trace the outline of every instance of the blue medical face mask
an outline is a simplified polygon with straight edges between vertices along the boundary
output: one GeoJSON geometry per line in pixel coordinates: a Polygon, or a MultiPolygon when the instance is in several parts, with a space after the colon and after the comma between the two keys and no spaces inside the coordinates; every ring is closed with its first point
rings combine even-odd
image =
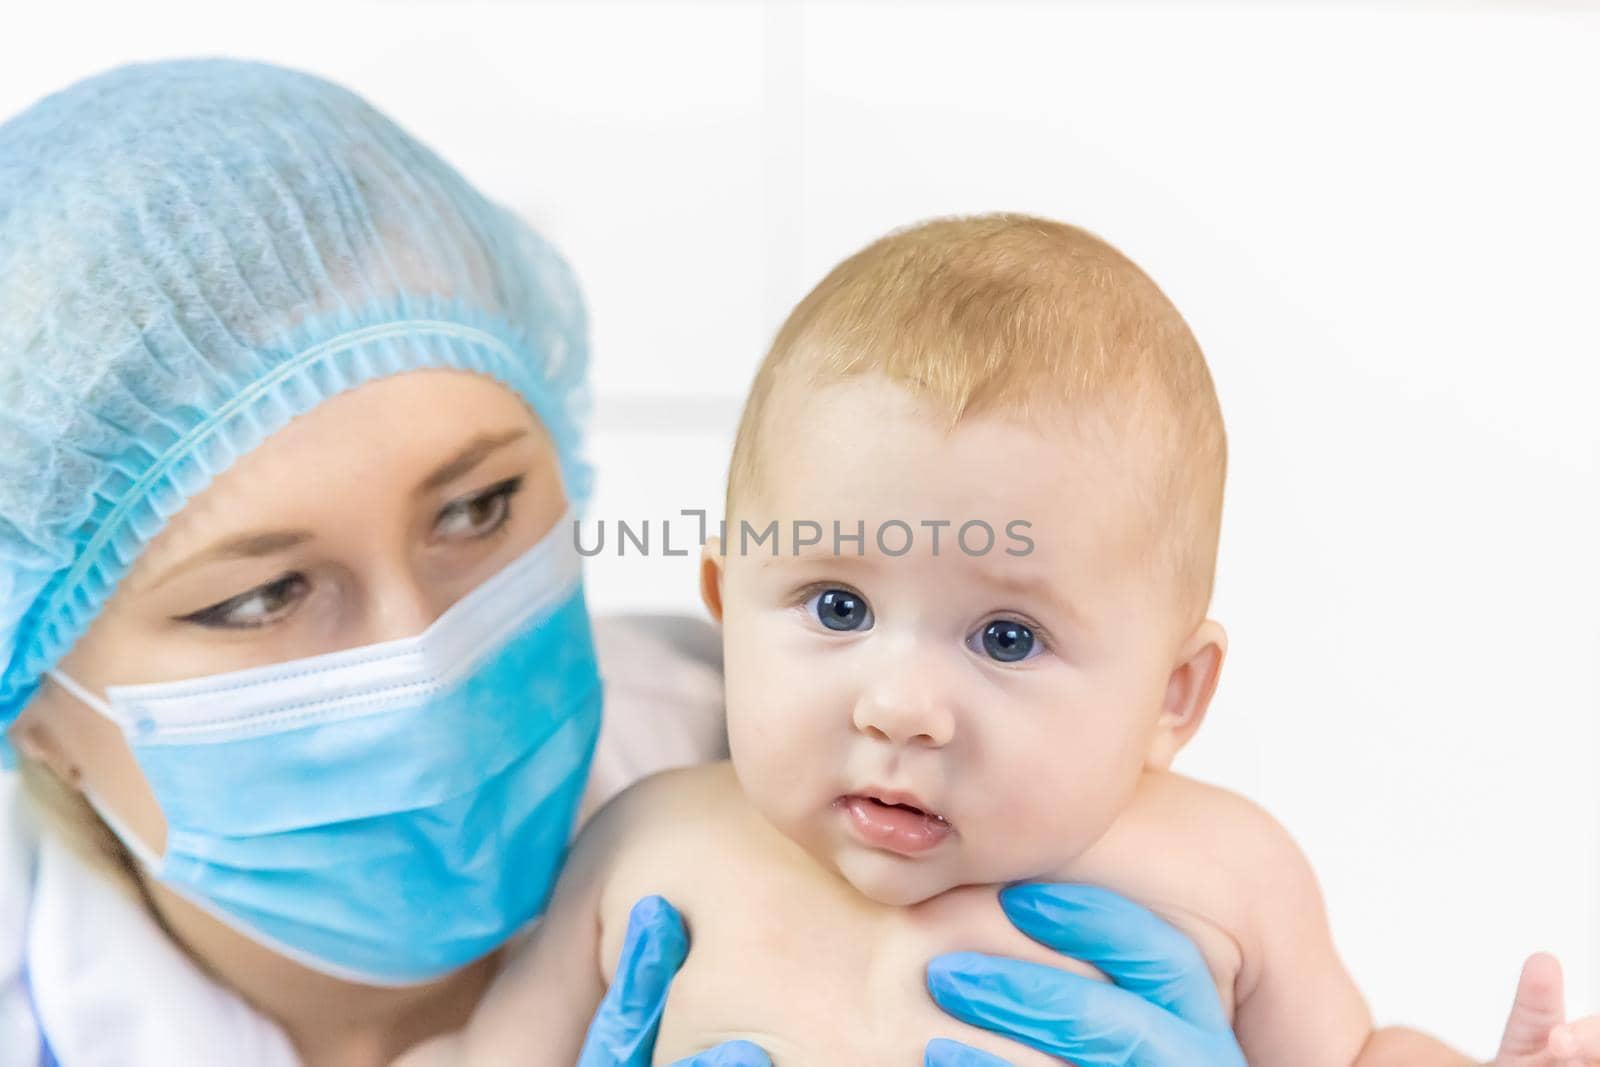
{"type": "Polygon", "coordinates": [[[90,797],[117,835],[155,878],[254,940],[323,974],[376,985],[408,985],[440,977],[494,950],[543,910],[560,867],[588,773],[600,722],[601,689],[569,516],[539,543],[467,595],[416,636],[262,667],[175,682],[108,687],[104,702],[58,671],[51,676],[122,729],[167,821],[166,847],[160,857],[90,797]]]}

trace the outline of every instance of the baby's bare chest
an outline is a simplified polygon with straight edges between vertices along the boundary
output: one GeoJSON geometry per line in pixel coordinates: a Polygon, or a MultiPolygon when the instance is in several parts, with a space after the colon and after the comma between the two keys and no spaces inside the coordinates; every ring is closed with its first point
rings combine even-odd
{"type": "MultiPolygon", "coordinates": [[[[889,908],[866,901],[828,871],[754,865],[749,870],[723,870],[715,882],[694,875],[653,881],[606,894],[611,900],[630,900],[649,892],[662,892],[681,909],[691,932],[692,950],[673,986],[660,1031],[655,1063],[667,1064],[727,1040],[746,1038],[765,1048],[778,1067],[839,1067],[921,1063],[923,1047],[933,1037],[952,1038],[1000,1056],[1019,1067],[1059,1067],[1059,1062],[961,1022],[939,1010],[926,992],[927,961],[944,952],[973,951],[1003,955],[1099,977],[1094,968],[1058,955],[1021,934],[1004,918],[994,887],[963,887],[912,908],[889,908]]],[[[1211,969],[1230,1017],[1239,960],[1233,937],[1197,911],[1155,906],[1197,944],[1211,969]]],[[[604,915],[608,958],[613,958],[626,914],[604,915]]],[[[1145,870],[1126,884],[1144,894],[1165,880],[1145,870]]]]}

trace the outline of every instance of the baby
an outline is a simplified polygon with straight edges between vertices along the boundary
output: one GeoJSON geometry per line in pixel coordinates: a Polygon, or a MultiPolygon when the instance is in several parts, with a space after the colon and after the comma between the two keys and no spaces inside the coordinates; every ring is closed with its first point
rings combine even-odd
{"type": "Polygon", "coordinates": [[[1059,1062],[943,1014],[925,991],[926,960],[944,951],[973,950],[1074,967],[1014,929],[996,902],[995,885],[1025,879],[1095,883],[1154,909],[1197,944],[1252,1067],[1348,1067],[1374,1031],[1369,1011],[1334,949],[1314,875],[1287,832],[1251,802],[1168,769],[1205,717],[1227,646],[1223,628],[1208,618],[1226,464],[1225,434],[1210,374],[1186,323],[1153,282],[1123,255],[1084,231],[1041,219],[1005,215],[934,221],[883,238],[839,265],[792,312],[756,376],[730,467],[724,536],[704,548],[701,594],[724,631],[730,762],[661,774],[621,794],[586,827],[534,941],[463,1037],[420,1049],[417,1061],[572,1065],[613,970],[632,903],[661,893],[682,911],[694,944],[667,1002],[655,1056],[662,1064],[741,1036],[763,1047],[779,1067],[917,1064],[930,1037],[951,1037],[1025,1067],[1059,1067],[1059,1062]]]}

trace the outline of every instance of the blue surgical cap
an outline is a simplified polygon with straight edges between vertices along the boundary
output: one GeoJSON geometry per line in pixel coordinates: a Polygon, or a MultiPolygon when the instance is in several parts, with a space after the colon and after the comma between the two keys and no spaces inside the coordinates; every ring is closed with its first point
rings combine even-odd
{"type": "Polygon", "coordinates": [[[364,381],[418,368],[453,368],[490,374],[525,398],[556,442],[569,499],[582,508],[590,476],[581,454],[587,363],[586,319],[574,276],[556,251],[508,210],[482,196],[445,162],[350,91],[314,76],[266,64],[228,59],[190,59],[120,66],[47,96],[0,128],[0,735],[36,691],[41,677],[81,635],[145,545],[210,480],[295,416],[364,381]]]}

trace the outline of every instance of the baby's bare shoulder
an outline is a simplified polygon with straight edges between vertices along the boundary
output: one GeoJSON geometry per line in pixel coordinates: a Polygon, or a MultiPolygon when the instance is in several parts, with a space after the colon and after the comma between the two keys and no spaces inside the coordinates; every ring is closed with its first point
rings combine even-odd
{"type": "Polygon", "coordinates": [[[593,846],[606,854],[601,903],[602,919],[625,913],[639,896],[658,893],[682,908],[681,900],[697,892],[705,872],[725,869],[730,853],[737,854],[752,814],[728,763],[723,762],[664,771],[635,783],[614,798],[594,817],[584,836],[599,835],[593,846]]]}
{"type": "Polygon", "coordinates": [[[675,836],[690,837],[711,829],[707,821],[715,822],[719,814],[732,811],[726,800],[730,792],[737,792],[738,786],[730,765],[725,761],[661,771],[635,782],[614,796],[591,818],[584,831],[585,836],[597,835],[612,843],[626,842],[634,847],[665,825],[671,825],[675,836]]]}
{"type": "Polygon", "coordinates": [[[730,766],[724,762],[667,770],[637,781],[609,800],[584,828],[581,848],[603,854],[608,879],[629,866],[657,869],[678,865],[671,857],[688,858],[716,848],[728,832],[727,824],[745,808],[730,766]]]}
{"type": "Polygon", "coordinates": [[[1308,861],[1289,831],[1260,804],[1236,792],[1171,772],[1146,774],[1133,801],[1108,834],[1073,865],[1073,876],[1110,885],[1165,914],[1194,915],[1228,932],[1241,956],[1241,984],[1248,988],[1268,952],[1291,930],[1323,922],[1319,889],[1308,861]]]}
{"type": "Polygon", "coordinates": [[[771,896],[770,882],[780,877],[766,861],[776,835],[744,797],[731,768],[726,762],[662,772],[628,787],[593,817],[595,828],[605,836],[606,862],[598,904],[602,965],[609,980],[627,925],[627,915],[643,896],[662,896],[675,907],[693,932],[697,920],[715,915],[721,925],[738,926],[741,910],[771,896]]]}
{"type": "Polygon", "coordinates": [[[1208,855],[1221,849],[1238,861],[1230,867],[1241,875],[1254,871],[1262,864],[1282,860],[1284,848],[1293,848],[1293,842],[1280,822],[1259,804],[1237,792],[1172,772],[1146,773],[1126,814],[1141,832],[1159,835],[1169,840],[1180,836],[1190,842],[1193,851],[1208,855]]]}
{"type": "Polygon", "coordinates": [[[739,789],[729,761],[719,761],[657,772],[633,783],[615,796],[595,815],[594,821],[642,821],[662,817],[692,808],[716,808],[729,790],[739,789]]]}
{"type": "MultiPolygon", "coordinates": [[[[1166,813],[1169,825],[1179,826],[1193,837],[1204,858],[1220,863],[1241,889],[1258,892],[1299,890],[1312,876],[1308,860],[1289,830],[1271,813],[1256,802],[1234,791],[1173,773],[1160,774],[1158,809],[1166,813]]],[[[1271,914],[1271,909],[1261,910],[1258,897],[1255,915],[1271,914]]]]}
{"type": "Polygon", "coordinates": [[[1233,792],[1170,774],[1149,789],[1139,817],[1166,827],[1164,840],[1172,845],[1180,835],[1191,843],[1185,853],[1195,899],[1222,919],[1239,943],[1243,958],[1235,982],[1238,1010],[1233,1023],[1250,1063],[1351,1063],[1371,1032],[1372,1019],[1333,942],[1323,896],[1309,860],[1288,830],[1260,805],[1233,792]]]}

